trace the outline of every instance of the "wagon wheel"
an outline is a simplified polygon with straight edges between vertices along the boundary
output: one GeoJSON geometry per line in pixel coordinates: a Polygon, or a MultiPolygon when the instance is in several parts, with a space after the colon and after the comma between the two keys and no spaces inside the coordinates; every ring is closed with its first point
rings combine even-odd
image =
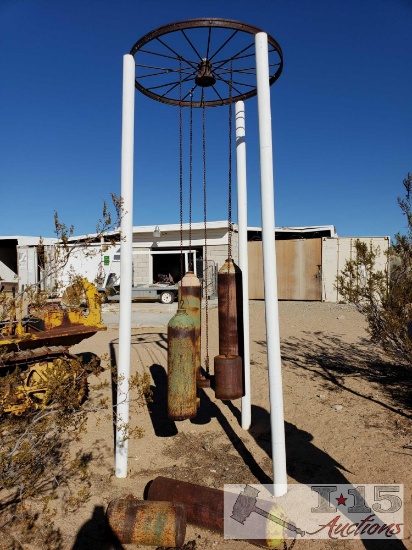
{"type": "Polygon", "coordinates": [[[23,388],[27,399],[39,408],[45,407],[58,404],[53,402],[60,394],[68,392],[75,391],[77,404],[81,403],[87,395],[87,378],[85,374],[80,375],[77,359],[58,358],[57,359],[38,362],[31,366],[25,379],[23,388]]]}
{"type": "MultiPolygon", "coordinates": [[[[224,105],[255,96],[257,92],[254,41],[254,35],[262,31],[256,27],[228,19],[192,19],[166,25],[148,33],[135,43],[130,53],[135,57],[136,70],[135,87],[147,96],[161,102],[178,106],[191,107],[210,107],[224,105]]],[[[278,79],[282,71],[283,59],[281,48],[274,38],[268,35],[269,71],[270,86],[278,79]]]]}
{"type": "Polygon", "coordinates": [[[33,407],[39,409],[59,406],[60,398],[68,396],[74,391],[74,405],[80,405],[87,396],[87,378],[76,358],[63,357],[61,358],[51,358],[36,362],[28,366],[19,373],[17,377],[4,385],[1,400],[1,407],[3,412],[21,416],[27,409],[33,407]]]}

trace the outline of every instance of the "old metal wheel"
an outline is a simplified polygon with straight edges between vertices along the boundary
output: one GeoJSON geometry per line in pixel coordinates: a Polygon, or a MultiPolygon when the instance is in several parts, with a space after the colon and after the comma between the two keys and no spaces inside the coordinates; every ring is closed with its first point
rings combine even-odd
{"type": "Polygon", "coordinates": [[[15,415],[20,415],[30,408],[54,408],[61,405],[59,395],[69,395],[74,392],[73,399],[71,405],[80,405],[87,396],[88,387],[86,373],[76,357],[65,356],[56,358],[49,358],[33,363],[22,370],[18,376],[21,381],[15,380],[6,386],[2,401],[2,406],[5,413],[11,413],[15,415]]]}
{"type": "Polygon", "coordinates": [[[28,399],[36,406],[40,408],[49,406],[54,404],[55,395],[54,394],[53,387],[65,388],[69,391],[74,388],[76,395],[76,400],[79,405],[87,395],[87,380],[85,375],[78,378],[79,373],[76,364],[76,359],[64,358],[58,358],[51,361],[38,362],[31,366],[24,382],[24,391],[28,399]]]}
{"type": "MultiPolygon", "coordinates": [[[[255,96],[257,92],[254,41],[254,36],[262,29],[236,21],[227,19],[191,19],[166,25],[148,33],[135,43],[130,53],[134,56],[136,67],[136,88],[148,97],[167,104],[186,107],[210,107],[228,104],[255,96]]],[[[274,38],[268,35],[269,58],[269,81],[272,85],[279,77],[282,71],[283,59],[281,48],[274,38]]]]}

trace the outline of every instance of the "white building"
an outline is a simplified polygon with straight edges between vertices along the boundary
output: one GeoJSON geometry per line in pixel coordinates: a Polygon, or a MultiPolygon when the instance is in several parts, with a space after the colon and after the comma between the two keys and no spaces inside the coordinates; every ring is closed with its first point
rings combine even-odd
{"type": "MultiPolygon", "coordinates": [[[[180,278],[181,260],[184,272],[191,268],[201,278],[207,256],[208,283],[216,281],[216,274],[228,256],[228,221],[216,221],[206,223],[206,230],[203,223],[183,224],[181,236],[180,223],[155,226],[137,226],[133,228],[133,284],[151,284],[170,276],[176,283],[180,278]]],[[[339,237],[333,225],[303,227],[276,227],[276,245],[279,300],[310,300],[335,302],[341,300],[336,285],[336,277],[344,266],[346,260],[354,257],[355,252],[354,243],[357,237],[339,237]]],[[[0,284],[12,282],[20,289],[29,284],[40,284],[42,288],[51,288],[54,281],[51,277],[45,279],[44,259],[53,248],[60,247],[55,239],[46,239],[42,241],[35,237],[0,237],[0,284]]],[[[85,247],[80,245],[87,239],[93,239],[93,234],[72,238],[72,251],[66,265],[58,277],[63,286],[70,283],[70,273],[78,273],[101,286],[110,273],[120,276],[120,249],[119,234],[113,233],[85,247]]],[[[264,299],[261,227],[248,227],[249,276],[249,295],[251,299],[264,299]]],[[[385,252],[391,243],[389,237],[358,237],[378,250],[377,269],[387,269],[387,259],[385,252]]],[[[236,264],[238,260],[238,240],[237,225],[234,223],[232,237],[232,257],[236,264]]]]}

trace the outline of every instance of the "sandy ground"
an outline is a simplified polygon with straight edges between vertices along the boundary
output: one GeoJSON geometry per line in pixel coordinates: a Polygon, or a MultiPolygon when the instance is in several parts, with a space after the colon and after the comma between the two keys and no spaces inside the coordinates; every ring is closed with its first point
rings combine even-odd
{"type": "MultiPolygon", "coordinates": [[[[288,479],[289,483],[405,483],[406,539],[402,542],[319,541],[298,540],[295,549],[412,548],[411,529],[412,510],[410,487],[412,462],[410,412],[411,374],[384,357],[368,340],[364,318],[350,306],[313,302],[280,302],[280,321],[288,479]],[[339,411],[334,405],[342,405],[339,411]]],[[[110,500],[130,494],[142,499],[146,483],[160,475],[222,489],[225,483],[270,483],[272,474],[267,361],[263,302],[253,300],[250,307],[250,323],[252,380],[252,425],[248,433],[240,428],[240,400],[229,403],[216,400],[211,389],[204,390],[198,415],[194,420],[173,422],[166,417],[167,341],[164,329],[133,329],[131,372],[149,372],[152,380],[153,402],[132,416],[132,424],[144,428],[144,438],[129,442],[129,475],[125,480],[114,477],[113,430],[108,412],[90,414],[87,433],[83,437],[82,450],[92,452],[90,498],[81,508],[56,523],[64,533],[66,548],[73,550],[109,550],[114,547],[104,537],[104,513],[110,500]]],[[[224,540],[220,535],[189,525],[185,541],[195,541],[193,548],[253,549],[248,542],[224,540]]],[[[73,352],[89,351],[116,357],[118,350],[118,331],[110,328],[73,348],[73,352]]],[[[91,380],[89,405],[97,404],[102,397],[112,397],[110,376],[108,372],[91,380]],[[103,380],[109,382],[106,388],[97,386],[103,380]]],[[[217,351],[217,312],[216,308],[209,310],[209,353],[212,363],[217,351]]],[[[124,549],[144,547],[124,545],[124,549]]]]}

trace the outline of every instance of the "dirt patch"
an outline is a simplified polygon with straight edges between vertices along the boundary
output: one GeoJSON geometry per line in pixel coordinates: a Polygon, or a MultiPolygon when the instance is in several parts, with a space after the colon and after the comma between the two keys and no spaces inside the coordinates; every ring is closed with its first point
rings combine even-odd
{"type": "MultiPolygon", "coordinates": [[[[406,540],[392,544],[384,541],[384,548],[412,548],[409,519],[412,515],[410,489],[412,456],[411,405],[411,371],[391,361],[369,342],[363,317],[350,306],[312,302],[281,302],[279,306],[288,476],[289,483],[405,483],[406,540]]],[[[251,361],[252,365],[252,426],[248,432],[240,428],[240,401],[224,402],[216,400],[211,389],[202,390],[200,410],[196,419],[173,423],[167,416],[166,405],[167,385],[167,338],[164,330],[133,330],[131,372],[147,372],[151,375],[153,401],[132,417],[132,424],[142,427],[146,433],[142,439],[131,441],[129,447],[129,476],[118,480],[113,473],[113,430],[108,412],[90,414],[88,429],[80,445],[83,450],[92,454],[89,499],[80,509],[56,521],[63,534],[65,548],[75,550],[118,548],[104,537],[104,512],[110,499],[131,494],[142,499],[147,482],[160,475],[222,489],[225,483],[270,483],[272,475],[270,417],[264,310],[264,302],[252,301],[250,308],[251,361]]],[[[220,536],[189,525],[186,540],[194,548],[223,548],[245,550],[253,547],[246,542],[225,540],[220,536]]],[[[73,348],[73,352],[88,351],[115,358],[117,354],[118,332],[110,328],[73,348]]],[[[295,549],[338,549],[382,548],[380,541],[365,542],[351,541],[297,541],[295,549]]],[[[106,397],[112,398],[110,374],[106,372],[98,379],[91,380],[90,405],[106,397]]],[[[209,354],[212,366],[218,343],[216,310],[210,310],[209,354]]]]}

